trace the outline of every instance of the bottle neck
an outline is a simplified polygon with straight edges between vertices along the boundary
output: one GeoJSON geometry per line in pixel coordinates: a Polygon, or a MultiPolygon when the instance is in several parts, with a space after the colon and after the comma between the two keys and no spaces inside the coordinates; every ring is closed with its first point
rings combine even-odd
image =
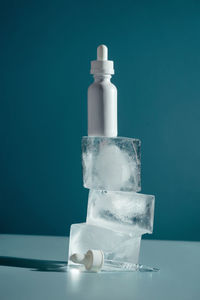
{"type": "Polygon", "coordinates": [[[94,80],[95,82],[110,81],[111,77],[111,75],[96,74],[94,76],[94,80]]]}

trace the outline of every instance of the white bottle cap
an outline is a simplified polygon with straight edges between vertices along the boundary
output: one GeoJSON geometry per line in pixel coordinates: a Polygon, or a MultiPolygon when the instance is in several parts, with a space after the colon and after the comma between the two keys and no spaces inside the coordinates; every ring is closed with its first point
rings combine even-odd
{"type": "Polygon", "coordinates": [[[100,74],[109,75],[114,74],[113,63],[113,61],[108,60],[108,48],[104,45],[99,45],[97,49],[97,60],[91,62],[91,68],[90,73],[93,74],[100,74]]]}
{"type": "Polygon", "coordinates": [[[70,256],[70,260],[75,263],[84,264],[86,270],[93,272],[99,272],[101,269],[103,265],[104,261],[104,255],[102,250],[88,250],[86,254],[84,255],[76,253],[70,256]]]}

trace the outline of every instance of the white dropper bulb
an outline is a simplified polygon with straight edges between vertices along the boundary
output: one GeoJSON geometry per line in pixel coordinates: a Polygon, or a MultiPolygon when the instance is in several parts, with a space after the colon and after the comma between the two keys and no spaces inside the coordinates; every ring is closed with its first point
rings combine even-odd
{"type": "Polygon", "coordinates": [[[100,61],[107,61],[108,59],[108,50],[107,46],[103,45],[99,45],[101,46],[98,46],[97,51],[97,60],[100,61]]]}
{"type": "Polygon", "coordinates": [[[97,58],[96,60],[91,62],[91,68],[90,73],[95,75],[96,74],[106,75],[110,75],[114,74],[113,61],[109,60],[108,59],[108,50],[107,46],[102,44],[97,47],[97,58]]]}
{"type": "Polygon", "coordinates": [[[70,260],[75,263],[78,263],[83,264],[84,258],[85,260],[85,255],[77,253],[75,253],[70,256],[70,260]]]}
{"type": "Polygon", "coordinates": [[[88,250],[86,254],[85,255],[77,253],[75,253],[70,256],[70,260],[75,263],[79,264],[83,264],[85,266],[86,270],[94,272],[99,272],[101,269],[103,265],[104,261],[104,256],[103,251],[99,250],[88,250]]]}

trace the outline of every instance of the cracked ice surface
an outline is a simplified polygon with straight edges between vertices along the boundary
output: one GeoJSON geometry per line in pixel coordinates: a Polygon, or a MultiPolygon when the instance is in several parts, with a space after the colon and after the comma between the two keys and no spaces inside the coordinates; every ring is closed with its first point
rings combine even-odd
{"type": "Polygon", "coordinates": [[[137,237],[130,234],[120,233],[116,231],[84,223],[80,223],[71,225],[70,236],[69,250],[69,254],[68,264],[73,266],[73,262],[70,261],[70,256],[75,253],[84,254],[90,249],[97,250],[102,250],[106,256],[108,260],[111,260],[136,264],[138,263],[139,255],[140,248],[141,236],[137,237]]]}
{"type": "Polygon", "coordinates": [[[93,224],[97,224],[100,226],[127,233],[127,232],[132,233],[136,235],[141,235],[147,233],[152,233],[153,229],[154,209],[155,197],[151,195],[140,194],[133,192],[99,191],[101,190],[90,190],[89,195],[87,215],[87,223],[93,224]]]}
{"type": "Polygon", "coordinates": [[[84,187],[91,189],[102,190],[125,191],[141,191],[140,166],[140,147],[141,143],[140,140],[122,137],[111,138],[103,137],[82,137],[82,153],[83,177],[84,187]]]}

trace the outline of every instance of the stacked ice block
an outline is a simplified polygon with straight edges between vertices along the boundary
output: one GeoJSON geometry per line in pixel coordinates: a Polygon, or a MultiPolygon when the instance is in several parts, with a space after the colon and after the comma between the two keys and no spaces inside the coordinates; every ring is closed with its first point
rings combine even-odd
{"type": "Polygon", "coordinates": [[[151,195],[146,195],[138,193],[141,189],[141,161],[140,148],[141,144],[140,140],[123,137],[96,137],[88,136],[82,138],[82,153],[83,179],[84,187],[89,189],[87,216],[86,223],[74,224],[71,226],[69,250],[69,265],[74,265],[70,258],[73,253],[79,253],[84,254],[90,249],[103,251],[106,259],[115,262],[134,264],[138,264],[141,238],[142,234],[151,233],[153,229],[154,207],[155,197],[151,195]]]}

